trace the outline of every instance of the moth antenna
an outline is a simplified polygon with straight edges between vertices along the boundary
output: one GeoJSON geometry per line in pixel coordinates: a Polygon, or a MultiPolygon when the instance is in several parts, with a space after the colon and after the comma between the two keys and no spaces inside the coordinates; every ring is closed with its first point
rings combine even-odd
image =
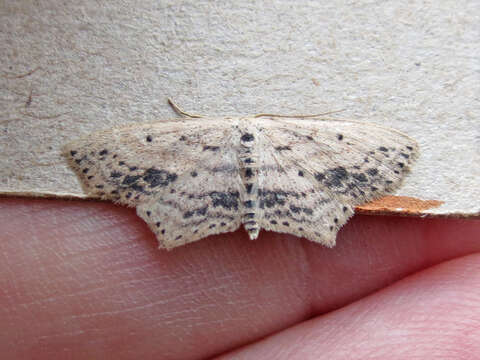
{"type": "Polygon", "coordinates": [[[263,117],[269,117],[290,118],[312,118],[317,117],[324,116],[345,111],[347,109],[340,109],[342,110],[338,110],[322,113],[317,114],[299,115],[294,115],[296,114],[288,115],[283,115],[275,114],[263,113],[257,114],[253,116],[254,118],[263,117]]]}
{"type": "Polygon", "coordinates": [[[173,109],[176,112],[181,115],[186,116],[192,118],[204,118],[204,116],[196,114],[191,114],[186,112],[179,107],[171,98],[167,98],[167,100],[169,104],[173,109]]]}

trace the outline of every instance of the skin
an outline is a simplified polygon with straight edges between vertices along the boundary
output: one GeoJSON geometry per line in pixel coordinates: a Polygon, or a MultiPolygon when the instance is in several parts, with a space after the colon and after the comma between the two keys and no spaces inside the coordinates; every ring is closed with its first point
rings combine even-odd
{"type": "Polygon", "coordinates": [[[0,351],[3,359],[49,359],[61,357],[71,359],[204,359],[208,358],[235,359],[414,359],[437,358],[480,359],[480,220],[407,218],[357,215],[340,231],[335,248],[331,249],[289,235],[261,232],[258,241],[249,241],[244,230],[212,237],[168,252],[157,250],[154,236],[132,209],[101,202],[17,199],[9,198],[0,200],[0,351]]]}

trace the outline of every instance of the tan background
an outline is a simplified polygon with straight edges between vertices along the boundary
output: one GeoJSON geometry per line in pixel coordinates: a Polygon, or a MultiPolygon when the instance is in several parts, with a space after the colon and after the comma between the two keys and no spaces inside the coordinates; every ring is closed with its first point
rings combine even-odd
{"type": "Polygon", "coordinates": [[[408,133],[421,144],[421,157],[412,174],[398,194],[426,200],[439,200],[445,203],[424,213],[475,215],[480,212],[480,1],[386,1],[382,2],[304,1],[233,2],[229,5],[206,1],[180,1],[96,2],[83,0],[69,3],[0,1],[0,192],[9,194],[58,195],[84,196],[76,177],[59,155],[60,145],[92,131],[134,122],[156,121],[176,116],[165,103],[168,95],[188,110],[209,115],[243,115],[261,112],[290,113],[312,113],[347,108],[340,117],[384,124],[408,133]]]}

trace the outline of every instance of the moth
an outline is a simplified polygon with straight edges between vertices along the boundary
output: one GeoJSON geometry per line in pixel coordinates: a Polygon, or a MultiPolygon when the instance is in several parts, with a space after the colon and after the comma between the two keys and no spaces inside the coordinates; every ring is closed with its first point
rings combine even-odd
{"type": "Polygon", "coordinates": [[[355,121],[318,118],[314,115],[293,117],[264,114],[248,117],[210,118],[187,114],[172,102],[173,108],[188,118],[118,127],[88,135],[65,146],[63,153],[89,195],[133,207],[155,234],[162,248],[169,249],[195,241],[210,235],[234,231],[243,225],[251,240],[256,239],[261,229],[295,235],[330,247],[334,246],[337,232],[353,214],[356,206],[393,192],[399,187],[418,155],[418,145],[414,140],[399,131],[373,124],[355,121]]]}

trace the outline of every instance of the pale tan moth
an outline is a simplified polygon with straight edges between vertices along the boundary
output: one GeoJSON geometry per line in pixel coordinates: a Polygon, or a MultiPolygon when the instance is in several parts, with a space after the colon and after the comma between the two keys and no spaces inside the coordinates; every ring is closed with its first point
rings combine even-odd
{"type": "Polygon", "coordinates": [[[235,118],[210,118],[187,114],[171,103],[178,112],[191,118],[118,127],[94,133],[67,145],[63,151],[88,194],[136,208],[139,216],[144,219],[156,236],[162,248],[170,249],[211,235],[233,231],[243,225],[251,240],[257,239],[260,229],[295,235],[330,247],[334,245],[337,232],[354,213],[354,207],[392,192],[398,188],[419,153],[416,142],[401,132],[374,124],[344,120],[311,118],[315,116],[281,116],[269,114],[235,118]]]}

